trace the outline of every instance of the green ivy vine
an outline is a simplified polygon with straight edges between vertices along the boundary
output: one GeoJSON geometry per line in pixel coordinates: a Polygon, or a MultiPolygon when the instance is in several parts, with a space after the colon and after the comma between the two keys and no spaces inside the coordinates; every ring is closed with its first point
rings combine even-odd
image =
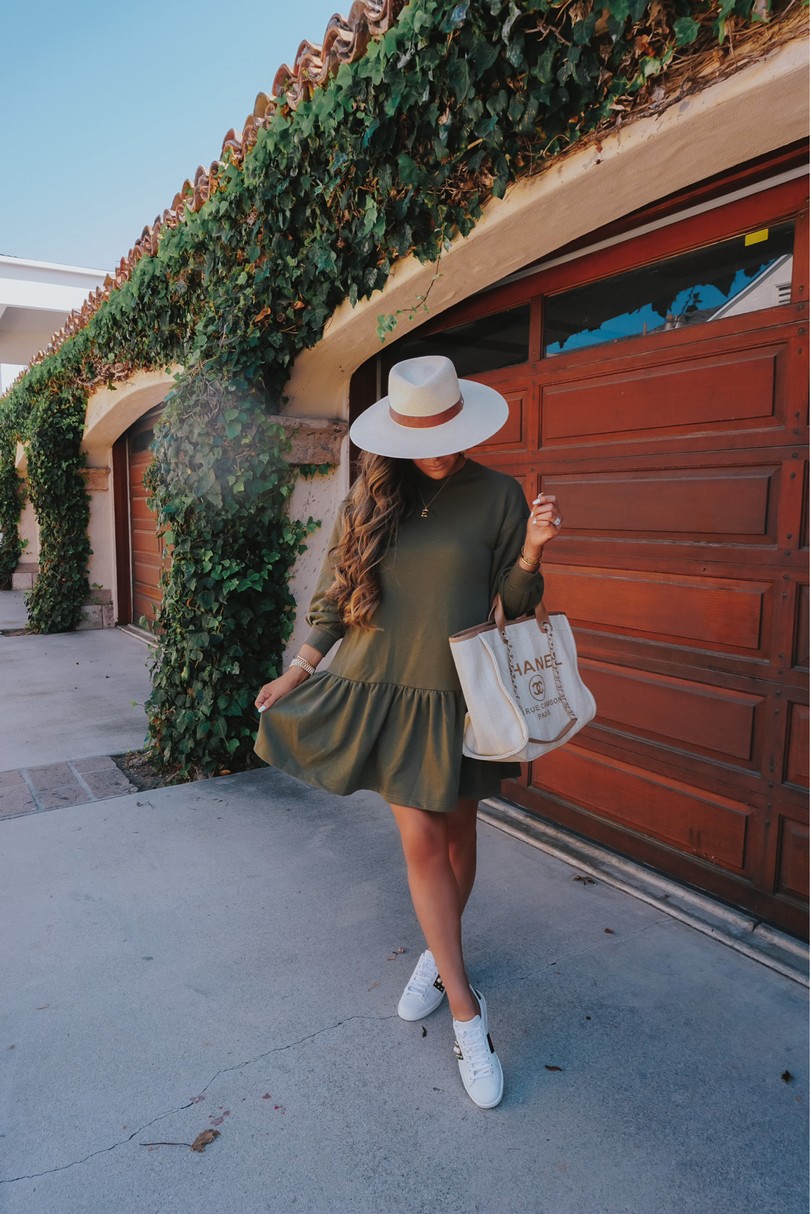
{"type": "Polygon", "coordinates": [[[56,380],[36,396],[32,410],[28,448],[28,491],[40,525],[39,574],[27,598],[28,628],[45,633],[69,631],[79,624],[83,604],[89,592],[87,565],[91,551],[88,536],[89,500],[84,477],[85,458],[82,446],[87,394],[81,385],[64,383],[56,380]]]}
{"type": "Polygon", "coordinates": [[[281,652],[292,628],[295,604],[288,587],[288,574],[314,521],[304,524],[288,518],[286,509],[294,478],[283,457],[288,441],[282,428],[268,421],[260,400],[245,386],[217,383],[199,373],[186,378],[173,393],[155,433],[154,460],[144,477],[162,541],[172,556],[161,577],[162,600],[155,623],[159,644],[152,673],[152,692],[146,704],[154,755],[181,778],[210,774],[212,765],[243,768],[250,760],[255,732],[252,704],[259,686],[280,671],[281,652]]]}
{"type": "MultiPolygon", "coordinates": [[[[172,556],[163,575],[152,695],[147,705],[150,746],[163,763],[180,774],[210,774],[248,762],[255,721],[251,707],[256,687],[276,671],[293,618],[287,578],[309,527],[292,522],[286,513],[293,476],[284,464],[284,436],[266,417],[279,410],[292,364],[302,349],[317,344],[329,315],[347,298],[352,305],[382,289],[395,263],[410,256],[435,264],[450,241],[471,231],[490,197],[501,197],[515,179],[540,171],[550,159],[643,103],[660,75],[744,28],[788,10],[788,0],[768,5],[761,0],[602,0],[410,0],[391,29],[294,111],[281,101],[241,166],[229,158],[218,169],[208,202],[162,233],[156,255],[143,258],[80,333],[29,373],[1,403],[0,431],[28,444],[32,499],[42,528],[43,587],[32,595],[34,627],[73,627],[86,586],[86,496],[81,493],[81,426],[89,391],[141,368],[185,367],[157,435],[149,485],[161,532],[172,556]]],[[[8,466],[8,442],[0,444],[0,469],[8,466]]],[[[0,502],[12,495],[1,472],[0,502]]],[[[383,316],[383,337],[396,319],[383,316]]]]}
{"type": "Polygon", "coordinates": [[[19,525],[23,502],[23,485],[15,468],[16,440],[0,430],[0,590],[10,588],[13,574],[23,550],[23,545],[19,533],[19,525]]]}

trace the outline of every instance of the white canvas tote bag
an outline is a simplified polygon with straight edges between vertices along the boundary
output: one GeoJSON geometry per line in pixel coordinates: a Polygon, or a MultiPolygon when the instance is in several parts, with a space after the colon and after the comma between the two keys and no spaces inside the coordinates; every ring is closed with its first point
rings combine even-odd
{"type": "Polygon", "coordinates": [[[561,613],[548,614],[541,602],[533,614],[510,622],[505,619],[502,602],[497,598],[489,621],[448,638],[467,707],[463,749],[464,756],[492,761],[530,761],[562,745],[593,719],[596,712],[596,701],[581,679],[573,634],[567,617],[561,613]]]}

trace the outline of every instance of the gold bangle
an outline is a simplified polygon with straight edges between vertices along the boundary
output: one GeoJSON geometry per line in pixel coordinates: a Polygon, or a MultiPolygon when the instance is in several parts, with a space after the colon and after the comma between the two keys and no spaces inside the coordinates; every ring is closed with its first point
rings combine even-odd
{"type": "Polygon", "coordinates": [[[538,570],[543,556],[538,557],[536,561],[532,562],[527,559],[522,549],[519,555],[519,560],[523,562],[528,569],[533,572],[538,570]]]}

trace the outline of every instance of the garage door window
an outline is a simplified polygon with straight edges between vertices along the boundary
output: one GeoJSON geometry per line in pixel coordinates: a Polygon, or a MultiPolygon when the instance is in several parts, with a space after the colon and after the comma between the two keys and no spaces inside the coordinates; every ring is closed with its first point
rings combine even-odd
{"type": "Polygon", "coordinates": [[[651,265],[546,298],[544,309],[544,357],[703,323],[789,303],[793,260],[794,224],[785,223],[773,228],[764,228],[651,265]]]}
{"type": "Polygon", "coordinates": [[[397,359],[438,353],[452,358],[459,375],[463,377],[524,363],[529,358],[529,340],[530,306],[526,304],[509,310],[483,317],[472,322],[444,329],[441,333],[416,337],[397,344],[397,359]]]}

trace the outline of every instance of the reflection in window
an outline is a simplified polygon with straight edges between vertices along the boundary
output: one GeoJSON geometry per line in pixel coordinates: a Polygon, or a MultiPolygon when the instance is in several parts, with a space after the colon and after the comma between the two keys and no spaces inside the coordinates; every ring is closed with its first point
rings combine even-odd
{"type": "Polygon", "coordinates": [[[154,428],[149,428],[138,433],[129,440],[130,454],[138,454],[147,451],[150,447],[154,438],[154,428]]]}
{"type": "Polygon", "coordinates": [[[544,352],[546,356],[679,328],[789,303],[793,256],[793,223],[757,231],[673,258],[547,298],[544,310],[544,352]]]}
{"type": "Polygon", "coordinates": [[[459,375],[463,377],[527,362],[529,349],[529,304],[518,307],[444,330],[436,334],[406,338],[396,346],[397,360],[430,354],[443,354],[452,359],[459,375]]]}

